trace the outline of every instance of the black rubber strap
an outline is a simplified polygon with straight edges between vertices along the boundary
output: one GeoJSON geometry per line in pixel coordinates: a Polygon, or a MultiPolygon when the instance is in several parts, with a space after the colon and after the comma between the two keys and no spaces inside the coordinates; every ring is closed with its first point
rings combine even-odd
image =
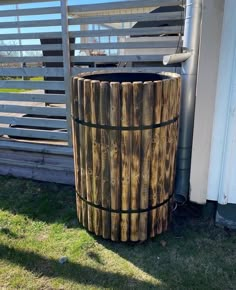
{"type": "Polygon", "coordinates": [[[81,125],[94,128],[103,129],[113,130],[126,131],[142,130],[153,129],[165,126],[175,122],[178,120],[179,116],[176,116],[176,117],[170,120],[166,121],[156,124],[149,125],[131,126],[116,126],[106,125],[96,124],[82,120],[78,119],[79,118],[74,119],[75,121],[81,125]]]}
{"type": "Polygon", "coordinates": [[[131,209],[127,210],[117,209],[106,208],[100,205],[97,205],[89,201],[85,198],[81,196],[77,191],[76,193],[78,197],[79,198],[87,204],[93,207],[97,208],[101,210],[107,211],[113,213],[127,214],[138,213],[142,213],[151,211],[159,207],[160,207],[168,202],[173,196],[173,194],[172,194],[166,199],[162,202],[157,204],[154,206],[149,207],[145,209],[131,209]]]}

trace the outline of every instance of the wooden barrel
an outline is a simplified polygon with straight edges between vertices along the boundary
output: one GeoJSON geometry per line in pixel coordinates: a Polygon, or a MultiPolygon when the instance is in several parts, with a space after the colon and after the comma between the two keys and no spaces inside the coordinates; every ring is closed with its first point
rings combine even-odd
{"type": "Polygon", "coordinates": [[[181,81],[179,75],[171,73],[106,73],[83,74],[73,79],[72,111],[73,115],[73,139],[78,219],[83,226],[95,234],[114,241],[143,241],[167,230],[168,225],[171,215],[176,153],[178,133],[178,118],[179,114],[181,81]]]}

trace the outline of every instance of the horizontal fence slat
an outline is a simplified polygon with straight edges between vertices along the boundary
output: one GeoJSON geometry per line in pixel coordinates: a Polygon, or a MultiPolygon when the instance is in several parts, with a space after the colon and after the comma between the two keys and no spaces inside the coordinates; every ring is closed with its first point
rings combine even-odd
{"type": "Polygon", "coordinates": [[[109,29],[95,30],[91,30],[71,31],[70,33],[70,37],[81,37],[110,36],[128,36],[132,35],[135,36],[139,36],[146,35],[146,36],[150,35],[169,34],[179,33],[184,30],[181,26],[174,26],[166,27],[168,26],[164,27],[160,27],[140,28],[120,29],[109,29]]]}
{"type": "Polygon", "coordinates": [[[7,150],[14,150],[26,152],[32,152],[49,154],[66,156],[68,157],[73,156],[73,150],[71,147],[64,145],[55,145],[35,143],[25,142],[15,142],[12,140],[1,140],[0,145],[0,149],[2,150],[6,149],[7,150]]]}
{"type": "Polygon", "coordinates": [[[44,33],[40,32],[37,32],[33,33],[14,33],[10,34],[10,33],[5,34],[1,34],[0,36],[0,40],[10,40],[27,39],[50,39],[61,38],[61,32],[50,32],[44,33]]]}
{"type": "Polygon", "coordinates": [[[41,181],[46,182],[54,182],[63,184],[74,185],[74,176],[73,171],[70,167],[65,169],[63,165],[63,160],[57,165],[46,164],[36,163],[33,161],[29,161],[25,162],[20,160],[16,163],[13,157],[9,158],[0,158],[0,171],[1,175],[6,175],[10,174],[15,177],[32,179],[41,181]]]}
{"type": "Polygon", "coordinates": [[[43,102],[53,104],[65,104],[66,100],[66,96],[63,94],[38,94],[20,93],[0,93],[0,100],[3,101],[13,101],[32,102],[43,102]]]}
{"type": "Polygon", "coordinates": [[[159,48],[151,49],[153,48],[148,49],[144,48],[138,48],[126,50],[124,51],[125,53],[125,55],[134,55],[139,54],[143,55],[143,54],[147,55],[156,53],[157,57],[158,55],[162,57],[164,56],[162,55],[166,55],[175,53],[180,50],[178,45],[178,51],[176,46],[172,48],[159,48]]]}
{"type": "Polygon", "coordinates": [[[121,67],[113,68],[115,67],[96,68],[97,69],[91,68],[79,68],[81,67],[76,68],[72,68],[72,75],[75,76],[81,73],[98,71],[104,72],[102,71],[117,72],[175,72],[179,73],[180,72],[180,68],[178,67],[154,67],[148,66],[150,67],[121,67]]]}
{"type": "Polygon", "coordinates": [[[31,57],[25,56],[27,57],[2,57],[1,59],[1,63],[23,63],[42,62],[49,62],[53,63],[62,62],[63,60],[62,56],[41,56],[31,57]]]}
{"type": "Polygon", "coordinates": [[[185,3],[185,0],[146,0],[145,2],[143,1],[126,1],[120,2],[120,1],[112,3],[103,3],[95,4],[81,5],[69,6],[69,13],[84,12],[98,11],[109,10],[124,9],[149,7],[168,6],[177,5],[181,5],[185,3]]]}
{"type": "Polygon", "coordinates": [[[91,49],[128,49],[137,48],[135,49],[142,48],[170,48],[177,47],[177,45],[181,45],[181,41],[180,44],[178,39],[172,40],[161,40],[160,36],[160,41],[156,40],[155,41],[135,42],[121,42],[113,43],[115,42],[107,43],[90,43],[76,44],[71,46],[71,49],[78,49],[82,50],[91,49]]]}
{"type": "Polygon", "coordinates": [[[80,63],[78,62],[85,63],[99,62],[102,63],[108,62],[133,61],[139,62],[148,61],[162,61],[163,57],[163,55],[116,55],[114,56],[75,56],[71,57],[71,61],[73,62],[80,63]]]}
{"type": "Polygon", "coordinates": [[[0,112],[7,113],[13,113],[30,114],[37,115],[54,116],[58,116],[65,117],[66,115],[66,110],[65,108],[61,108],[43,107],[23,106],[15,105],[4,105],[0,104],[0,112]]]}
{"type": "Polygon", "coordinates": [[[39,8],[23,9],[2,10],[0,12],[0,17],[18,16],[40,15],[55,14],[60,14],[61,12],[60,7],[47,7],[43,8],[39,8]]]}
{"type": "MultiPolygon", "coordinates": [[[[4,1],[2,4],[0,1],[0,6],[3,6],[9,4],[19,4],[19,0],[4,0],[4,1]]],[[[55,2],[59,0],[36,0],[35,3],[36,1],[39,2],[55,2]]],[[[21,2],[20,0],[21,4],[28,3],[32,3],[32,0],[21,0],[21,2]]]]}
{"type": "MultiPolygon", "coordinates": [[[[55,182],[66,184],[68,183],[67,177],[68,176],[64,174],[60,176],[60,180],[58,180],[58,176],[61,172],[62,171],[67,173],[68,175],[68,169],[65,170],[61,164],[59,165],[52,165],[37,163],[34,161],[28,161],[26,162],[21,160],[17,160],[17,164],[14,159],[4,158],[0,157],[0,165],[1,170],[0,171],[2,175],[9,174],[10,171],[12,176],[13,175],[16,169],[17,173],[18,174],[15,173],[17,177],[22,177],[32,179],[37,179],[42,181],[55,182]],[[50,176],[52,174],[48,172],[48,170],[53,171],[57,178],[50,176]],[[37,170],[42,170],[41,174],[35,173],[35,167],[37,170]],[[10,169],[5,172],[5,168],[10,168],[10,169]],[[49,178],[47,175],[47,178],[45,174],[49,174],[49,178]],[[29,173],[26,172],[29,170],[29,173]],[[65,180],[62,179],[65,177],[65,180]],[[33,171],[31,170],[34,169],[33,171]]],[[[69,184],[73,185],[74,183],[70,180],[69,184]]],[[[70,179],[74,180],[73,177],[70,179]]]]}
{"type": "Polygon", "coordinates": [[[1,29],[12,28],[18,28],[35,27],[40,27],[57,26],[61,26],[61,20],[59,19],[53,19],[49,20],[45,20],[29,21],[25,21],[7,22],[0,22],[0,27],[1,29]]]}
{"type": "Polygon", "coordinates": [[[40,118],[24,117],[20,117],[4,116],[0,116],[0,123],[3,124],[19,125],[24,126],[28,126],[33,127],[31,126],[37,127],[54,128],[61,129],[65,129],[67,128],[67,124],[66,120],[58,120],[46,118],[40,118]]]}
{"type": "Polygon", "coordinates": [[[62,50],[62,44],[58,44],[40,45],[9,45],[3,44],[5,45],[0,45],[0,51],[8,51],[6,52],[13,51],[47,51],[62,50]]]}
{"type": "MultiPolygon", "coordinates": [[[[172,26],[168,27],[142,28],[118,29],[108,29],[98,30],[70,31],[70,37],[83,37],[106,36],[120,36],[131,35],[135,36],[144,35],[155,35],[167,33],[166,34],[178,33],[184,30],[181,26],[176,26],[170,27],[172,26]]],[[[10,34],[10,33],[0,35],[0,40],[6,40],[29,39],[50,39],[61,38],[61,32],[50,32],[44,33],[40,32],[38,32],[33,33],[19,33],[21,34],[14,33],[10,34]]]]}
{"type": "Polygon", "coordinates": [[[6,128],[0,128],[0,135],[8,135],[14,137],[18,137],[35,138],[39,139],[56,140],[60,140],[67,141],[68,137],[68,136],[67,132],[54,132],[43,130],[34,130],[26,129],[6,128]]]}
{"type": "Polygon", "coordinates": [[[1,68],[0,71],[0,76],[21,76],[25,77],[42,76],[47,76],[62,77],[64,76],[63,72],[63,68],[29,68],[23,67],[21,68],[1,68]]]}
{"type": "Polygon", "coordinates": [[[153,21],[174,20],[179,20],[183,19],[183,13],[181,12],[165,12],[161,13],[142,13],[130,14],[108,15],[99,16],[83,17],[73,19],[69,19],[69,25],[86,24],[96,24],[113,23],[117,23],[145,21],[153,21]]]}
{"type": "Polygon", "coordinates": [[[0,88],[8,88],[27,89],[37,89],[60,90],[64,90],[64,81],[11,81],[5,80],[7,81],[2,80],[1,82],[0,80],[0,88]]]}

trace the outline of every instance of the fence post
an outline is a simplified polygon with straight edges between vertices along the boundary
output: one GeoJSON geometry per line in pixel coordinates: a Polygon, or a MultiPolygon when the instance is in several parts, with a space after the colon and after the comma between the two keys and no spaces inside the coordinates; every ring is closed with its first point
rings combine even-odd
{"type": "Polygon", "coordinates": [[[70,41],[68,25],[68,0],[61,0],[61,15],[62,37],[62,44],[63,56],[64,78],[65,91],[66,99],[66,107],[67,115],[66,114],[67,121],[68,139],[68,143],[71,147],[72,143],[72,137],[71,116],[71,106],[72,90],[71,71],[70,50],[70,41]]]}

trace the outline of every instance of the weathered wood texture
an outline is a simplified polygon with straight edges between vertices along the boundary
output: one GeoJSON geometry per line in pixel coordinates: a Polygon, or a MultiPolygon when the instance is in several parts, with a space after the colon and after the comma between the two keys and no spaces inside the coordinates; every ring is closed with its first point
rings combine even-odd
{"type": "MultiPolygon", "coordinates": [[[[151,161],[150,184],[150,206],[156,206],[156,204],[160,202],[158,191],[159,186],[158,179],[158,166],[159,162],[160,144],[160,128],[155,128],[157,129],[153,129],[152,144],[152,157],[151,161]]],[[[154,84],[154,102],[153,100],[154,111],[153,122],[156,124],[161,122],[162,95],[162,81],[155,81],[154,84]]],[[[150,216],[150,236],[153,237],[156,235],[158,227],[160,229],[160,220],[156,217],[160,217],[158,208],[151,211],[150,216]]],[[[161,232],[161,230],[158,231],[161,232]]]]}
{"type": "Polygon", "coordinates": [[[90,231],[107,239],[126,242],[131,241],[136,242],[145,240],[167,230],[172,208],[172,200],[178,130],[177,117],[179,113],[180,95],[180,77],[176,74],[164,73],[155,75],[156,81],[113,81],[99,79],[99,74],[93,81],[93,76],[82,75],[79,79],[79,83],[73,82],[73,94],[74,104],[83,102],[84,114],[79,114],[79,119],[88,123],[78,125],[74,119],[73,129],[80,131],[73,134],[74,150],[74,156],[78,163],[75,167],[76,180],[78,217],[82,224],[90,231]],[[74,138],[80,134],[80,141],[74,138]],[[154,128],[153,124],[161,124],[154,128]]]}
{"type": "MultiPolygon", "coordinates": [[[[130,206],[130,197],[131,165],[132,147],[131,140],[132,134],[128,131],[121,131],[121,162],[120,166],[121,170],[121,210],[129,210],[130,206]]],[[[132,111],[131,107],[132,101],[132,84],[123,82],[122,85],[121,109],[121,126],[130,126],[132,118],[132,111]]],[[[127,241],[129,238],[129,214],[123,213],[121,215],[121,241],[127,241]]]]}
{"type": "MultiPolygon", "coordinates": [[[[80,158],[80,169],[79,167],[80,175],[80,186],[79,191],[82,197],[86,199],[87,197],[86,173],[86,157],[85,136],[85,130],[84,126],[79,126],[78,131],[79,129],[79,147],[78,147],[74,143],[74,151],[78,149],[80,158]]],[[[79,79],[78,82],[78,107],[79,105],[78,115],[79,119],[84,119],[84,83],[83,79],[79,79]]],[[[88,227],[88,209],[87,204],[83,201],[79,200],[76,201],[81,203],[82,213],[82,223],[84,227],[88,227]]],[[[76,96],[77,99],[76,95],[73,95],[73,100],[76,96]]],[[[75,91],[74,88],[73,86],[73,91],[75,91]]],[[[77,198],[78,199],[78,195],[77,198]]]]}
{"type": "MultiPolygon", "coordinates": [[[[132,132],[132,146],[131,169],[131,210],[139,210],[140,190],[140,182],[141,168],[140,166],[141,162],[140,157],[141,159],[141,131],[137,130],[132,132]]],[[[140,126],[142,123],[142,113],[143,91],[143,82],[134,82],[133,85],[133,104],[132,102],[133,113],[132,126],[140,126]]],[[[139,215],[140,214],[136,213],[131,214],[130,237],[130,241],[139,241],[139,215]]]]}
{"type": "MultiPolygon", "coordinates": [[[[110,150],[109,152],[110,136],[108,130],[101,129],[101,190],[102,206],[106,208],[111,208],[110,182],[110,150]]],[[[100,121],[102,125],[110,124],[110,86],[109,82],[101,82],[100,87],[100,121]]],[[[108,211],[102,211],[102,235],[104,239],[109,239],[111,234],[111,217],[108,211]]]]}
{"type": "MultiPolygon", "coordinates": [[[[140,196],[140,209],[147,209],[149,206],[149,200],[150,178],[150,172],[151,154],[152,134],[152,130],[142,130],[141,157],[141,173],[140,196]]],[[[143,85],[143,94],[142,117],[142,125],[153,125],[153,101],[154,95],[153,86],[153,82],[145,82],[143,85]]],[[[139,239],[142,241],[147,239],[147,235],[148,229],[147,230],[148,222],[148,212],[140,213],[139,226],[139,239]]]]}
{"type": "MultiPolygon", "coordinates": [[[[80,152],[81,151],[78,150],[74,151],[74,161],[75,181],[75,185],[76,191],[80,190],[80,184],[81,180],[80,171],[80,152]]],[[[72,132],[73,132],[72,136],[73,144],[77,147],[79,143],[79,124],[75,122],[72,122],[72,132]]],[[[71,104],[71,111],[73,118],[78,118],[79,116],[79,110],[78,97],[76,97],[71,104]]],[[[77,208],[77,215],[80,222],[82,222],[82,207],[81,202],[76,202],[77,208]]],[[[73,90],[73,95],[78,96],[78,78],[74,78],[72,87],[74,91],[73,90]]]]}
{"type": "MultiPolygon", "coordinates": [[[[85,164],[86,186],[87,199],[88,201],[93,203],[94,202],[93,195],[93,161],[92,140],[92,130],[89,126],[85,126],[84,131],[85,131],[84,136],[84,144],[85,164]]],[[[85,80],[84,83],[84,90],[83,94],[84,100],[84,121],[87,122],[91,122],[91,81],[89,80],[85,80]]],[[[90,231],[94,231],[94,225],[93,221],[94,213],[94,209],[95,208],[90,205],[88,205],[88,230],[90,231]]],[[[82,139],[81,142],[83,142],[82,139]]]]}
{"type": "MultiPolygon", "coordinates": [[[[121,138],[120,132],[115,130],[110,130],[110,149],[109,147],[110,154],[110,179],[111,201],[111,209],[116,210],[120,210],[121,206],[121,197],[120,199],[121,185],[120,183],[121,177],[120,163],[121,159],[121,143],[120,136],[121,138]]],[[[121,100],[120,91],[121,93],[120,83],[111,82],[110,87],[111,85],[110,98],[110,126],[121,126],[121,121],[120,119],[121,115],[121,100]]],[[[120,238],[120,213],[111,213],[111,239],[114,241],[118,241],[120,238]]]]}
{"type": "MultiPolygon", "coordinates": [[[[101,204],[102,199],[100,186],[101,184],[101,132],[95,128],[92,128],[92,154],[93,162],[92,160],[93,176],[93,200],[94,204],[99,205],[101,204]]],[[[100,122],[99,110],[100,96],[100,81],[91,81],[91,97],[90,101],[91,105],[91,122],[95,124],[99,124],[100,122]]],[[[99,209],[95,208],[94,211],[94,216],[93,220],[94,224],[94,230],[96,235],[102,235],[102,229],[101,227],[102,223],[102,214],[99,209]]]]}

